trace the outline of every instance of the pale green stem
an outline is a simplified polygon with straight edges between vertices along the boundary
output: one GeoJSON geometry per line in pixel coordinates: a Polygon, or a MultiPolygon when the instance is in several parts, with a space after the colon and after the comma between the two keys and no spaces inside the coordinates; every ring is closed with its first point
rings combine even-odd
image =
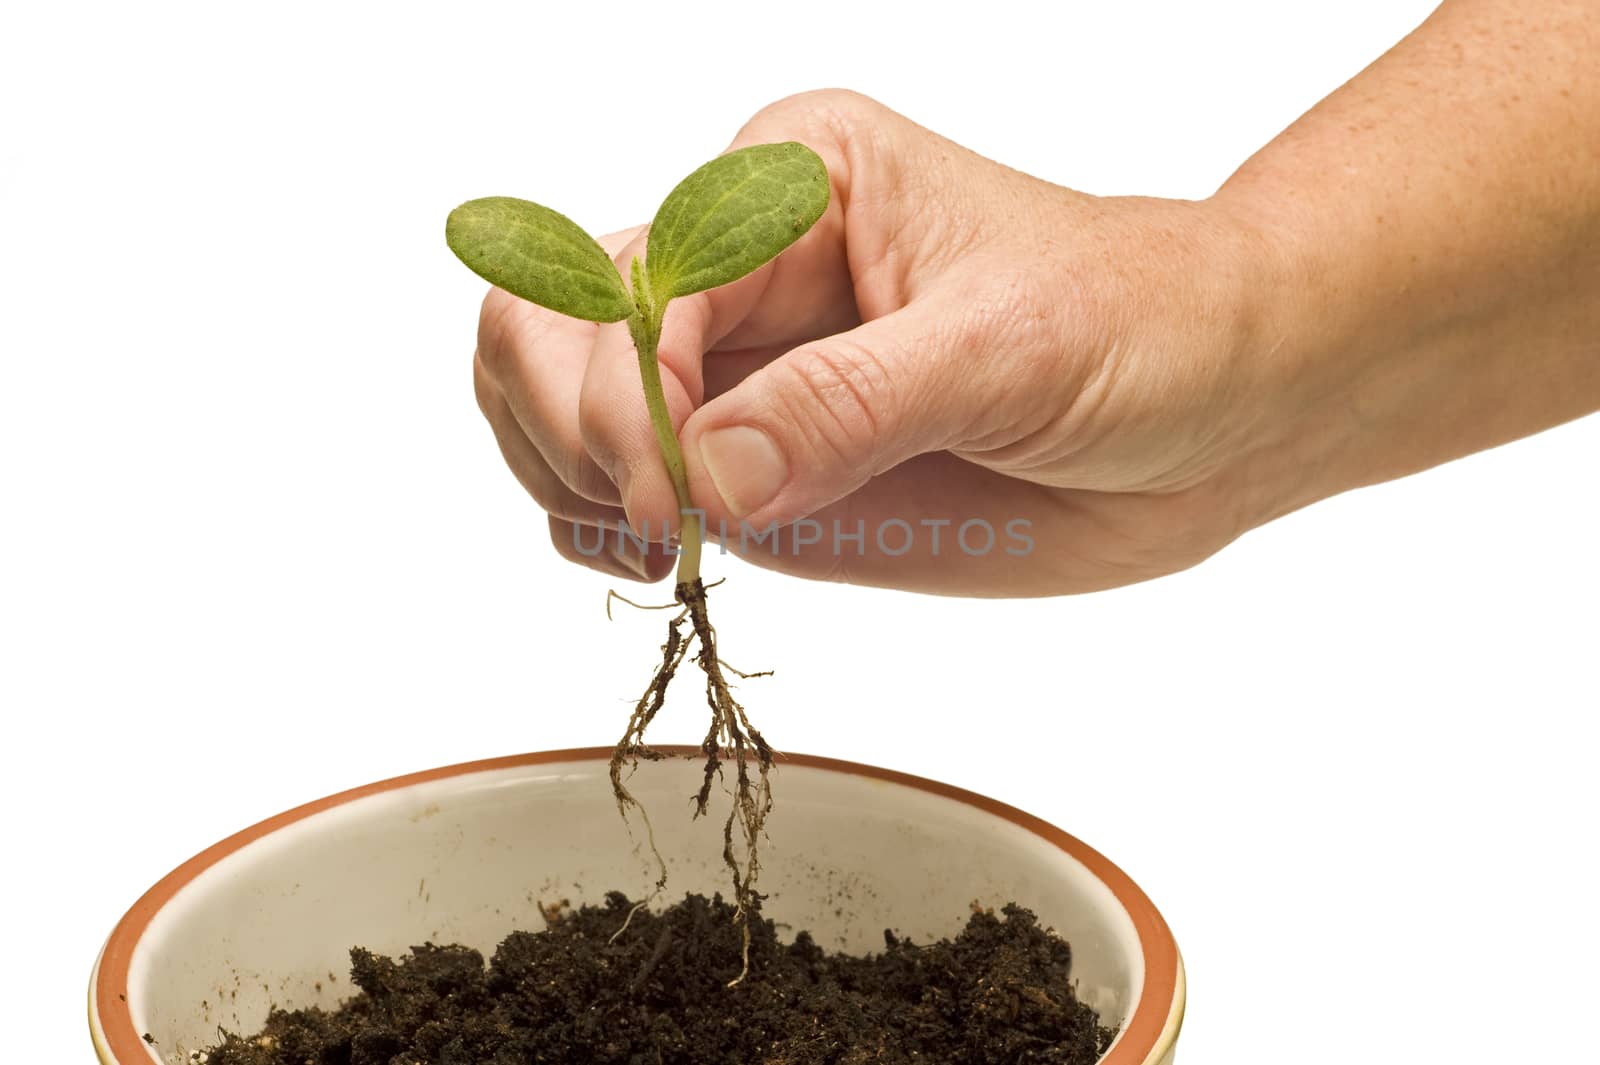
{"type": "Polygon", "coordinates": [[[692,510],[683,455],[668,412],[661,379],[657,352],[665,306],[657,308],[652,305],[642,271],[634,260],[635,301],[640,311],[627,320],[636,348],[647,407],[660,451],[672,482],[680,514],[679,549],[677,585],[691,584],[698,579],[702,549],[702,531],[700,517],[692,510]]]}

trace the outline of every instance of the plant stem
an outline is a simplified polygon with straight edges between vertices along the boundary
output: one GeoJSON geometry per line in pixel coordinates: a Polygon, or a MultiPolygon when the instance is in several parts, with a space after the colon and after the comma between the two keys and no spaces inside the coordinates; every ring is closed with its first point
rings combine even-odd
{"type": "Polygon", "coordinates": [[[673,486],[680,515],[679,556],[676,583],[681,588],[698,580],[702,547],[702,529],[699,514],[693,510],[688,491],[686,470],[681,449],[666,405],[658,361],[658,347],[664,310],[653,306],[644,277],[635,260],[635,300],[639,312],[629,317],[628,324],[636,348],[647,406],[659,448],[673,486]]]}

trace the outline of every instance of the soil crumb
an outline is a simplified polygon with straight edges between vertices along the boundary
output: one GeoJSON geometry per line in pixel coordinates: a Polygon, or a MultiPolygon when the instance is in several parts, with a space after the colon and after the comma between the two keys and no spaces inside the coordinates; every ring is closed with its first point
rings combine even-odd
{"type": "Polygon", "coordinates": [[[658,914],[640,910],[613,943],[633,907],[624,895],[612,892],[603,905],[547,912],[547,930],[512,932],[487,961],[474,948],[426,944],[395,960],[355,947],[350,975],[360,992],[336,1009],[273,1010],[262,1032],[248,1037],[221,1031],[222,1042],[200,1057],[209,1065],[523,1065],[588,1062],[621,1065],[893,1065],[903,1063],[1091,1065],[1115,1035],[1071,990],[1071,948],[1018,905],[973,913],[956,938],[919,946],[886,931],[883,952],[863,957],[825,953],[806,931],[781,944],[771,921],[753,914],[748,977],[736,987],[725,986],[741,971],[741,932],[730,903],[693,894],[658,914]]]}

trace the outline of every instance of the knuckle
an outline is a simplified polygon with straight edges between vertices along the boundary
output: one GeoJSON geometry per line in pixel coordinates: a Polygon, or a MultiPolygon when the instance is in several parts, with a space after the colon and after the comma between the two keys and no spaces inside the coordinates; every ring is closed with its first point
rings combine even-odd
{"type": "Polygon", "coordinates": [[[566,456],[567,462],[561,478],[578,495],[590,500],[612,503],[619,502],[618,490],[614,481],[585,453],[573,452],[566,456]]]}
{"type": "Polygon", "coordinates": [[[891,409],[893,386],[884,363],[862,345],[835,341],[831,345],[800,349],[776,364],[783,375],[777,390],[786,408],[785,413],[805,438],[837,463],[858,463],[864,454],[876,462],[882,426],[891,409]]]}
{"type": "MultiPolygon", "coordinates": [[[[603,464],[608,461],[612,452],[609,436],[609,428],[612,418],[612,406],[610,398],[587,386],[580,393],[578,404],[578,423],[579,441],[583,450],[596,461],[603,464]]],[[[582,454],[573,457],[581,460],[582,454]]]]}
{"type": "Polygon", "coordinates": [[[497,380],[502,379],[509,369],[514,358],[517,340],[515,324],[518,302],[516,298],[498,288],[491,288],[481,305],[477,335],[477,357],[488,374],[497,380]]]}
{"type": "Polygon", "coordinates": [[[608,504],[601,504],[594,500],[585,498],[576,493],[547,466],[536,464],[536,468],[518,470],[518,478],[533,501],[550,516],[563,522],[591,524],[606,520],[608,504]]]}
{"type": "Polygon", "coordinates": [[[549,470],[532,473],[521,478],[524,486],[535,503],[553,519],[566,523],[575,523],[594,520],[595,516],[582,500],[577,499],[558,482],[549,470]]]}
{"type": "Polygon", "coordinates": [[[502,455],[508,467],[530,497],[547,513],[554,514],[558,511],[558,493],[553,472],[540,460],[527,456],[510,440],[503,435],[507,431],[504,426],[496,425],[496,433],[502,455]]]}
{"type": "Polygon", "coordinates": [[[487,418],[496,410],[500,397],[483,364],[480,353],[475,352],[473,363],[473,386],[475,399],[480,413],[487,418]]]}
{"type": "Polygon", "coordinates": [[[822,87],[799,92],[772,102],[758,112],[756,118],[787,118],[802,117],[823,113],[854,116],[883,107],[875,99],[854,90],[838,87],[822,87]]]}
{"type": "Polygon", "coordinates": [[[893,112],[873,98],[849,89],[829,87],[803,91],[769,103],[755,114],[740,131],[737,143],[754,143],[777,136],[787,139],[804,138],[820,138],[837,143],[847,143],[856,131],[881,124],[893,112]]]}

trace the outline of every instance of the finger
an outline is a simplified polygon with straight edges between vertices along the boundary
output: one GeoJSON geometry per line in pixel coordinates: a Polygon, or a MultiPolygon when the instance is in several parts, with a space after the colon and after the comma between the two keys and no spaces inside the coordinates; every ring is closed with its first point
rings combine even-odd
{"type": "Polygon", "coordinates": [[[612,576],[634,581],[647,582],[659,581],[674,569],[676,560],[663,545],[647,544],[643,549],[620,531],[618,526],[592,527],[566,521],[552,515],[549,520],[552,543],[564,559],[612,576]]]}
{"type": "Polygon", "coordinates": [[[759,567],[799,577],[935,594],[981,597],[1031,597],[1081,593],[1126,585],[1187,568],[1227,543],[1238,531],[1215,527],[1226,510],[1207,497],[1209,485],[1177,493],[1114,493],[1053,489],[990,471],[945,452],[916,457],[871,480],[858,491],[790,525],[710,524],[707,531],[721,542],[716,550],[734,554],[759,567]]]}
{"type": "Polygon", "coordinates": [[[1058,562],[1074,557],[1071,543],[1064,543],[1057,532],[1059,505],[1050,490],[988,471],[943,452],[919,456],[869,480],[861,489],[792,523],[712,522],[706,527],[719,543],[717,551],[734,554],[756,566],[799,577],[927,593],[990,596],[1036,595],[1045,580],[1038,564],[1045,541],[1058,562]]]}
{"type": "MultiPolygon", "coordinates": [[[[522,432],[556,474],[574,492],[596,502],[616,504],[621,500],[615,486],[583,448],[578,422],[578,402],[584,371],[597,334],[595,324],[567,317],[495,289],[486,297],[480,318],[478,359],[498,388],[522,432]]],[[[630,243],[644,230],[641,226],[600,237],[601,245],[613,253],[630,243]]]]}
{"type": "Polygon", "coordinates": [[[946,300],[927,299],[838,335],[791,350],[697,412],[684,427],[683,440],[692,498],[714,519],[790,522],[844,497],[913,456],[957,446],[998,415],[993,381],[999,379],[1015,392],[1026,388],[986,353],[996,342],[977,314],[951,309],[946,300]],[[988,361],[983,374],[974,375],[971,366],[988,361]]]}
{"type": "Polygon", "coordinates": [[[607,531],[600,528],[583,526],[552,515],[548,518],[552,544],[563,559],[586,567],[613,577],[630,580],[641,580],[640,569],[626,563],[611,551],[607,543],[607,531]]]}
{"type": "Polygon", "coordinates": [[[474,359],[474,387],[480,409],[491,427],[507,466],[532,498],[550,514],[566,521],[590,525],[610,524],[614,526],[625,520],[621,508],[580,496],[564,483],[530,440],[496,385],[491,381],[479,360],[474,359]]]}

